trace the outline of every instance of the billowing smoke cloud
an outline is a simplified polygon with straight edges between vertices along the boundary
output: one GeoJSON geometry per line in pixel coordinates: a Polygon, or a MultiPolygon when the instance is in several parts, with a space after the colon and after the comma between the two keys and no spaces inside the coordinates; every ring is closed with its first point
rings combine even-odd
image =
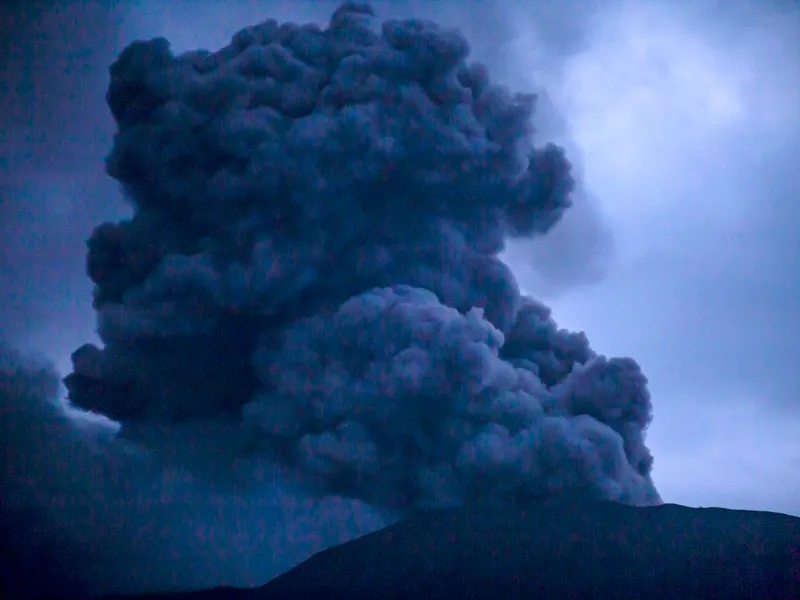
{"type": "Polygon", "coordinates": [[[569,207],[573,182],[568,161],[556,145],[535,146],[531,123],[536,97],[512,93],[492,83],[484,66],[468,62],[469,44],[459,33],[422,20],[386,21],[378,33],[370,26],[371,8],[348,2],[335,11],[327,28],[269,21],[237,33],[223,50],[172,55],[166,39],[132,43],[112,66],[108,102],[119,128],[106,166],[136,208],[132,220],[98,227],[89,242],[88,270],[96,286],[95,302],[104,349],[86,345],[74,354],[74,372],[66,380],[73,405],[115,418],[132,437],[152,423],[243,416],[247,452],[266,452],[316,480],[325,489],[393,508],[448,504],[494,493],[537,494],[567,487],[626,502],[650,503],[658,499],[649,476],[652,461],[642,439],[651,411],[645,380],[633,360],[596,357],[583,336],[558,330],[544,307],[521,295],[510,269],[497,258],[507,239],[545,234],[569,207]]]}
{"type": "Polygon", "coordinates": [[[208,443],[209,437],[235,439],[237,433],[219,423],[210,431],[193,425],[188,432],[174,426],[165,436],[191,450],[204,466],[202,473],[166,452],[152,453],[115,435],[115,429],[95,420],[75,419],[60,402],[58,378],[50,365],[19,353],[0,342],[0,437],[3,441],[0,486],[0,591],[13,598],[84,597],[112,592],[132,593],[172,589],[194,589],[221,585],[258,586],[321,550],[390,524],[398,515],[376,510],[359,500],[312,493],[295,474],[258,458],[227,455],[208,443]]]}
{"type": "Polygon", "coordinates": [[[113,63],[107,100],[119,128],[106,166],[134,208],[131,220],[99,225],[88,242],[88,265],[103,348],[85,345],[73,354],[74,372],[65,379],[72,405],[117,420],[121,430],[68,418],[57,404],[58,388],[54,373],[2,349],[1,424],[10,469],[0,478],[4,514],[29,514],[44,525],[43,546],[68,543],[78,567],[64,564],[95,592],[261,584],[314,552],[386,524],[417,507],[449,506],[498,496],[518,498],[574,492],[636,504],[659,503],[650,475],[652,459],[643,439],[652,411],[645,379],[635,361],[597,356],[584,335],[558,329],[545,305],[521,294],[509,268],[498,258],[508,240],[528,240],[551,231],[570,207],[576,190],[570,164],[557,146],[538,143],[532,125],[537,99],[493,85],[485,67],[469,61],[469,43],[457,32],[420,20],[388,21],[376,32],[370,8],[349,2],[337,9],[326,28],[269,21],[238,33],[223,50],[174,56],[165,39],[133,43],[113,63]]]}

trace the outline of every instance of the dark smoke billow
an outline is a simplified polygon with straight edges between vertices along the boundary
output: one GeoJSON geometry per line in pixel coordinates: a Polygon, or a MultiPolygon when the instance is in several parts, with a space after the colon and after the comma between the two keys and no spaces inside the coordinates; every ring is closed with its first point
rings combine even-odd
{"type": "Polygon", "coordinates": [[[558,329],[545,306],[521,294],[510,269],[498,258],[506,240],[545,234],[569,207],[573,184],[568,161],[556,145],[536,146],[531,122],[536,100],[492,84],[484,67],[468,61],[469,45],[459,33],[422,20],[387,21],[374,32],[370,7],[348,2],[335,11],[327,28],[268,21],[240,32],[219,53],[200,51],[174,56],[164,38],[130,44],[112,66],[107,100],[119,128],[106,166],[136,210],[132,220],[98,226],[88,243],[88,273],[94,282],[99,334],[106,347],[83,346],[73,354],[74,372],[65,379],[71,403],[121,422],[121,435],[133,438],[158,430],[157,446],[171,452],[185,427],[241,421],[241,435],[224,437],[231,455],[267,457],[297,471],[318,489],[393,509],[452,505],[480,498],[576,492],[640,505],[660,502],[650,476],[652,459],[643,439],[652,411],[645,377],[632,359],[608,359],[592,352],[584,335],[558,329]]]}

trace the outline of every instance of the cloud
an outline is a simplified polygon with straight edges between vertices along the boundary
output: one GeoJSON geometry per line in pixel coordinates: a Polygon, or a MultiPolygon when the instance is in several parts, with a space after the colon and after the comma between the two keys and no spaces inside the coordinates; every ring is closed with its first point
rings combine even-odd
{"type": "Polygon", "coordinates": [[[655,477],[665,498],[689,502],[688,480],[696,486],[698,501],[741,506],[743,497],[753,498],[754,504],[798,512],[784,501],[792,484],[788,460],[783,486],[773,489],[784,428],[775,428],[775,420],[794,424],[800,381],[794,374],[791,358],[797,354],[800,328],[794,301],[799,281],[792,266],[800,257],[798,221],[795,198],[800,185],[794,164],[799,147],[796,132],[800,125],[797,33],[800,13],[785,6],[743,3],[730,3],[709,18],[714,2],[679,8],[669,4],[633,5],[605,12],[591,35],[592,51],[572,62],[565,85],[574,104],[565,108],[577,142],[591,159],[586,165],[586,181],[601,196],[615,234],[617,261],[602,284],[560,297],[553,308],[563,323],[592,331],[593,343],[602,351],[635,355],[649,376],[657,407],[650,442],[657,454],[655,477]],[[705,493],[701,482],[716,481],[745,486],[736,458],[720,462],[711,457],[706,473],[718,468],[716,477],[691,478],[666,465],[684,444],[701,443],[708,457],[746,453],[758,468],[750,472],[745,496],[722,483],[705,493]],[[763,437],[724,435],[707,436],[707,429],[730,428],[731,408],[744,401],[759,407],[743,420],[763,437]],[[693,411],[698,415],[694,425],[684,420],[693,411]]]}

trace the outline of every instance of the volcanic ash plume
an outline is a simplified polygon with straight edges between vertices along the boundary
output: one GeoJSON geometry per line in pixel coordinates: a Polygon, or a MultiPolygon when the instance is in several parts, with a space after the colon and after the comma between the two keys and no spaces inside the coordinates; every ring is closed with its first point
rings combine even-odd
{"type": "Polygon", "coordinates": [[[646,380],[634,360],[598,357],[583,336],[558,329],[545,306],[521,294],[510,269],[497,258],[507,239],[545,234],[570,206],[571,168],[558,146],[536,147],[531,122],[536,99],[492,84],[484,67],[468,60],[470,46],[460,33],[423,20],[386,21],[376,33],[369,6],[348,2],[335,11],[327,28],[268,21],[237,33],[225,49],[174,55],[164,38],[130,44],[111,67],[107,100],[119,128],[106,168],[136,208],[132,220],[98,226],[88,243],[88,272],[96,285],[95,302],[103,350],[87,344],[73,353],[74,372],[65,379],[72,404],[121,422],[121,436],[147,430],[162,432],[155,445],[174,453],[180,431],[195,424],[241,422],[241,436],[223,437],[233,455],[270,457],[322,490],[394,509],[450,505],[490,497],[575,493],[641,504],[660,502],[650,476],[652,459],[642,437],[652,414],[646,380]]]}

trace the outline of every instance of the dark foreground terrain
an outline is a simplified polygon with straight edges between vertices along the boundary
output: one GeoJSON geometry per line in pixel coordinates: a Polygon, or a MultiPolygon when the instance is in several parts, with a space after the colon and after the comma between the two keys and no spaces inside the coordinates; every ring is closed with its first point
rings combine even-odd
{"type": "Polygon", "coordinates": [[[321,553],[263,587],[250,590],[221,589],[174,595],[154,595],[147,598],[201,599],[346,599],[477,598],[538,600],[664,598],[679,600],[800,599],[800,519],[776,513],[709,508],[697,509],[674,505],[640,508],[608,503],[588,504],[545,502],[534,507],[499,510],[480,507],[420,514],[391,527],[321,553]]]}
{"type": "MultiPolygon", "coordinates": [[[[609,503],[583,504],[552,501],[524,508],[498,508],[479,507],[423,513],[380,531],[323,552],[262,587],[254,589],[218,589],[179,594],[158,594],[126,598],[187,600],[380,599],[438,598],[471,599],[479,598],[536,600],[665,598],[679,600],[800,599],[800,518],[774,513],[711,508],[697,509],[674,505],[641,508],[609,503]]],[[[5,535],[0,597],[12,599],[82,597],[68,580],[57,556],[9,555],[5,535]]]]}

